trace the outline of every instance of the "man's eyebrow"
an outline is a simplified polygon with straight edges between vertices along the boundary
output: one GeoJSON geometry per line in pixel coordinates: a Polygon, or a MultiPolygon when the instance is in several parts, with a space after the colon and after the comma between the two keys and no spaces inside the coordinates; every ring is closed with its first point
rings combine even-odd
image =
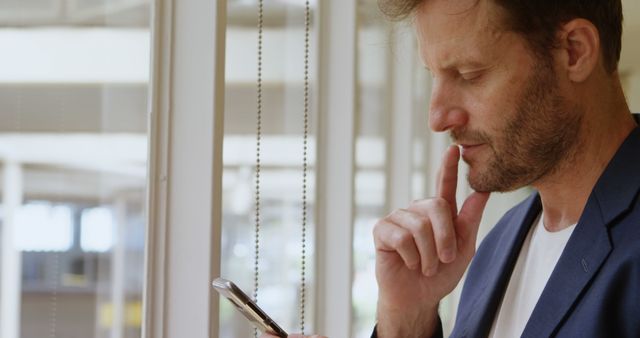
{"type": "MultiPolygon", "coordinates": [[[[469,60],[465,61],[453,61],[444,65],[443,67],[438,67],[438,69],[445,70],[455,70],[465,68],[475,69],[486,68],[488,65],[482,62],[475,60],[469,60]]],[[[431,68],[427,65],[423,65],[424,69],[429,72],[432,72],[431,68]]]]}

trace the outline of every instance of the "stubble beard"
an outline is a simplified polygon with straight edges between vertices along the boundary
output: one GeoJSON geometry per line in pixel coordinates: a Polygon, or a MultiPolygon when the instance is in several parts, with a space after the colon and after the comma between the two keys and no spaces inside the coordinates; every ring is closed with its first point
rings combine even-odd
{"type": "Polygon", "coordinates": [[[463,139],[467,137],[481,141],[489,146],[490,158],[484,163],[470,163],[469,183],[475,191],[488,191],[507,192],[523,187],[550,176],[565,164],[571,162],[579,145],[580,127],[582,123],[582,110],[577,105],[571,106],[559,95],[559,88],[550,62],[540,62],[534,68],[532,73],[517,105],[516,112],[504,122],[502,131],[493,137],[480,131],[462,132],[452,132],[453,139],[463,139]]]}

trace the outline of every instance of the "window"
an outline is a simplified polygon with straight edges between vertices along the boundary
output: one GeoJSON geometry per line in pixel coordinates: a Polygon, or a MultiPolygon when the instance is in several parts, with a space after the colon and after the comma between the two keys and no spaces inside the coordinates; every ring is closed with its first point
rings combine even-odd
{"type": "Polygon", "coordinates": [[[378,12],[375,0],[358,2],[357,58],[357,72],[356,135],[355,203],[355,212],[353,247],[354,273],[352,296],[354,318],[353,316],[352,332],[355,337],[369,337],[375,321],[377,286],[375,282],[375,253],[372,237],[372,226],[388,211],[389,182],[388,178],[390,153],[388,140],[390,135],[389,124],[394,117],[390,114],[392,96],[391,92],[393,81],[390,81],[393,70],[389,68],[393,39],[391,27],[378,12]]]}
{"type": "MultiPolygon", "coordinates": [[[[305,0],[287,1],[264,1],[264,23],[262,53],[262,104],[260,192],[260,261],[258,304],[283,327],[292,332],[300,332],[300,310],[301,250],[304,106],[305,36],[305,0]]],[[[255,188],[257,84],[257,1],[229,1],[227,14],[226,77],[223,195],[222,276],[234,281],[249,295],[253,294],[255,203],[255,188]]],[[[315,119],[314,106],[311,102],[308,151],[307,202],[305,321],[305,332],[313,331],[314,258],[315,172],[315,119]]],[[[226,299],[220,303],[221,337],[249,337],[253,330],[242,315],[237,312],[226,299]]],[[[315,86],[316,35],[311,22],[309,63],[311,94],[315,86]]],[[[315,21],[315,2],[311,1],[311,21],[315,21]]]]}
{"type": "Polygon", "coordinates": [[[147,176],[147,90],[150,54],[150,0],[25,0],[21,1],[3,1],[0,5],[0,68],[0,154],[2,209],[0,220],[2,228],[0,284],[0,335],[4,338],[33,337],[140,337],[146,216],[145,212],[147,176]]]}

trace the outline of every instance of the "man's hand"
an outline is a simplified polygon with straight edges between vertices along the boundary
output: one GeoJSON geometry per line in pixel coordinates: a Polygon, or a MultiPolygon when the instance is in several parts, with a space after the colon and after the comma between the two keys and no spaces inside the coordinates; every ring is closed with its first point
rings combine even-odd
{"type": "Polygon", "coordinates": [[[490,194],[474,192],[467,198],[459,212],[457,208],[456,193],[460,153],[458,147],[452,146],[446,150],[437,184],[437,197],[413,202],[407,209],[398,209],[375,224],[373,233],[376,250],[376,276],[379,288],[378,313],[378,336],[382,338],[395,337],[428,337],[434,333],[437,323],[437,308],[440,301],[455,288],[475,253],[476,238],[483,211],[490,194]]]}
{"type": "MultiPolygon", "coordinates": [[[[287,338],[328,338],[324,336],[316,335],[306,336],[298,334],[292,334],[287,336],[289,337],[287,338]]],[[[265,333],[261,335],[260,338],[277,338],[279,337],[271,335],[269,334],[265,333]]]]}

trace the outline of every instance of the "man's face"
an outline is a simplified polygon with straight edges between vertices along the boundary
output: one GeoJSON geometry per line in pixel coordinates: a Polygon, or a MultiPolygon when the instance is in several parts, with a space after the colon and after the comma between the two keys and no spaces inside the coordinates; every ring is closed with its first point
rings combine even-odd
{"type": "Polygon", "coordinates": [[[501,27],[501,12],[492,1],[458,0],[426,0],[415,14],[421,57],[433,76],[433,83],[429,119],[433,131],[448,131],[455,142],[462,147],[462,157],[469,165],[469,183],[476,191],[509,191],[541,180],[553,173],[565,159],[571,157],[577,145],[582,113],[578,105],[572,104],[563,96],[557,82],[552,59],[533,56],[522,37],[501,27]]]}

